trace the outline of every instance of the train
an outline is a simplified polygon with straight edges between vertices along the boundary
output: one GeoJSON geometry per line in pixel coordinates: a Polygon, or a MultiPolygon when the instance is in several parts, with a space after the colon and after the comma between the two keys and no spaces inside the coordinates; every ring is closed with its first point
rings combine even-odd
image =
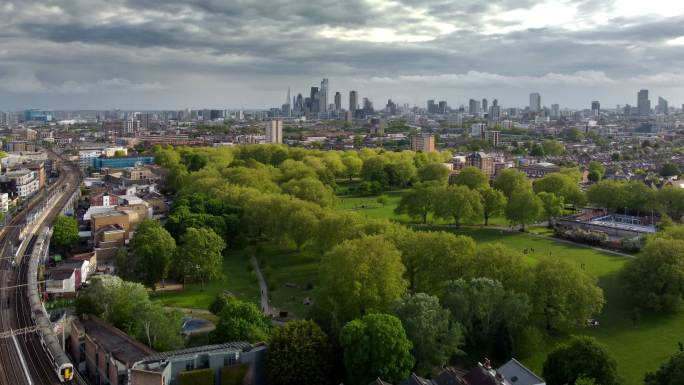
{"type": "Polygon", "coordinates": [[[63,350],[59,340],[55,334],[48,316],[45,311],[41,298],[37,281],[37,274],[39,265],[43,257],[44,247],[47,247],[50,234],[50,228],[44,225],[36,235],[36,238],[29,262],[27,284],[28,282],[27,291],[31,313],[31,317],[37,328],[37,333],[44,349],[47,353],[59,379],[63,383],[68,383],[72,381],[74,377],[74,368],[72,362],[63,350]]]}

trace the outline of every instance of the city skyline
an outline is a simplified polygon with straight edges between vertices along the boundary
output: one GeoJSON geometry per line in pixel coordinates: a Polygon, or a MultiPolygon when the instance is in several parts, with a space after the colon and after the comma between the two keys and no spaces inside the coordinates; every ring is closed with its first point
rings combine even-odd
{"type": "Polygon", "coordinates": [[[453,106],[475,100],[497,98],[502,106],[526,107],[530,93],[540,92],[544,103],[583,109],[596,99],[606,108],[627,104],[636,105],[635,90],[649,89],[653,106],[659,95],[678,107],[684,101],[683,76],[676,70],[684,64],[684,35],[679,27],[684,21],[684,5],[661,0],[646,3],[624,0],[595,3],[583,2],[462,2],[446,5],[436,0],[408,1],[300,2],[220,4],[208,1],[168,1],[161,4],[144,0],[129,1],[73,0],[56,3],[37,1],[5,1],[0,8],[3,46],[0,50],[0,110],[31,108],[54,109],[173,109],[213,106],[235,109],[266,108],[282,105],[284,90],[291,86],[294,96],[326,77],[330,82],[325,103],[329,104],[335,91],[345,95],[353,89],[379,106],[389,100],[423,106],[427,99],[446,100],[453,106]]]}

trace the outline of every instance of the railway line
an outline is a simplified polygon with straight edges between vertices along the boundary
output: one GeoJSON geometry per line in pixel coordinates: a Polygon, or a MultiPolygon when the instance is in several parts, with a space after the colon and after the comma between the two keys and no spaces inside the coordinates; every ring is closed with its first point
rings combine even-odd
{"type": "MultiPolygon", "coordinates": [[[[0,332],[11,334],[20,329],[23,333],[0,338],[0,384],[19,385],[58,384],[62,383],[53,364],[56,360],[46,347],[45,340],[40,332],[41,323],[36,321],[37,317],[29,299],[29,288],[36,285],[36,276],[31,281],[29,271],[32,251],[41,233],[26,233],[29,226],[35,225],[37,229],[42,229],[44,224],[50,224],[69,201],[78,185],[78,170],[69,164],[64,164],[59,179],[48,188],[43,190],[21,211],[17,213],[7,225],[0,230],[0,287],[0,332]],[[37,210],[48,207],[48,213],[37,210]],[[38,219],[42,222],[36,224],[30,223],[38,219]],[[50,199],[59,199],[51,203],[50,199]],[[47,207],[50,202],[53,206],[47,207]]],[[[86,384],[77,374],[71,383],[86,384]]]]}

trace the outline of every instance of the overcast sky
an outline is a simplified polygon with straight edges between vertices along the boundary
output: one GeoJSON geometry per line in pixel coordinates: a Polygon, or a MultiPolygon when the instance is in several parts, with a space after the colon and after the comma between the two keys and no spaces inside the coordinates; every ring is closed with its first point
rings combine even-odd
{"type": "Polygon", "coordinates": [[[563,107],[589,107],[590,100],[600,100],[604,108],[626,103],[635,104],[638,89],[648,87],[653,105],[660,95],[679,107],[684,101],[684,0],[597,0],[563,1],[493,0],[89,0],[0,0],[0,109],[46,108],[59,109],[96,109],[267,108],[284,103],[287,87],[306,95],[324,76],[330,79],[330,92],[341,91],[346,109],[349,89],[357,89],[361,97],[370,97],[377,107],[385,106],[387,99],[424,106],[426,99],[446,100],[454,107],[472,98],[497,98],[505,106],[527,106],[530,92],[541,92],[543,105],[558,103],[563,107]]]}

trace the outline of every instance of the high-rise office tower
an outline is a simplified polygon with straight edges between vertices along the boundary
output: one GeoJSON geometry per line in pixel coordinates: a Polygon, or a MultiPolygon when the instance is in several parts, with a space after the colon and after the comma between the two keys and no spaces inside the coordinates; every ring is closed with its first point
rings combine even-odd
{"type": "Polygon", "coordinates": [[[286,99],[286,103],[284,104],[282,109],[283,114],[287,117],[291,117],[292,115],[292,107],[291,103],[292,99],[291,98],[291,91],[289,87],[288,87],[286,99]]]}
{"type": "Polygon", "coordinates": [[[483,98],[481,104],[481,111],[486,113],[488,110],[488,100],[485,98],[483,98]]]}
{"type": "Polygon", "coordinates": [[[541,109],[541,97],[539,93],[530,93],[529,100],[530,98],[529,108],[531,112],[539,112],[541,109]]]}
{"type": "Polygon", "coordinates": [[[489,109],[489,118],[492,120],[499,120],[501,116],[501,110],[497,99],[492,100],[492,104],[489,109]]]}
{"type": "Polygon", "coordinates": [[[437,111],[437,107],[434,100],[428,100],[427,103],[427,107],[428,113],[436,113],[437,111]]]}
{"type": "Polygon", "coordinates": [[[650,109],[651,109],[649,97],[649,92],[647,89],[643,89],[638,92],[637,108],[639,115],[646,116],[650,115],[650,109]]]}
{"type": "Polygon", "coordinates": [[[317,113],[321,110],[319,109],[320,103],[319,99],[320,97],[320,93],[318,87],[311,87],[310,94],[310,112],[313,113],[317,113]]]}
{"type": "Polygon", "coordinates": [[[371,103],[370,99],[364,97],[363,100],[363,110],[366,115],[370,115],[374,113],[374,110],[372,102],[371,103]]]}
{"type": "Polygon", "coordinates": [[[304,109],[304,99],[300,92],[296,97],[294,105],[295,107],[295,111],[297,111],[297,113],[303,113],[304,109]]]}
{"type": "Polygon", "coordinates": [[[323,78],[321,82],[321,85],[319,93],[319,112],[326,112],[328,107],[328,85],[329,83],[327,78],[323,78]]]}
{"type": "Polygon", "coordinates": [[[446,114],[447,112],[447,102],[445,101],[439,101],[438,104],[438,113],[442,114],[446,114]]]}
{"type": "Polygon", "coordinates": [[[470,99],[469,102],[469,113],[472,114],[478,114],[480,111],[480,101],[474,100],[475,99],[470,99]]]}
{"type": "Polygon", "coordinates": [[[385,109],[387,114],[391,116],[396,115],[397,111],[397,105],[390,99],[389,99],[386,105],[386,107],[385,109]]]}
{"type": "Polygon", "coordinates": [[[342,107],[341,94],[340,92],[336,92],[334,96],[334,98],[335,112],[339,113],[341,111],[342,107]]]}
{"type": "Polygon", "coordinates": [[[356,91],[353,90],[349,92],[349,112],[350,110],[352,114],[352,118],[356,116],[356,111],[358,108],[358,95],[356,91]]]}
{"type": "Polygon", "coordinates": [[[592,116],[597,117],[600,115],[600,102],[598,101],[593,101],[592,100],[591,105],[592,116]]]}
{"type": "Polygon", "coordinates": [[[659,97],[658,100],[658,106],[657,104],[658,113],[663,114],[668,114],[668,101],[662,97],[659,97]]]}
{"type": "Polygon", "coordinates": [[[555,118],[556,119],[560,118],[560,111],[559,104],[552,104],[551,107],[551,118],[555,118]]]}

